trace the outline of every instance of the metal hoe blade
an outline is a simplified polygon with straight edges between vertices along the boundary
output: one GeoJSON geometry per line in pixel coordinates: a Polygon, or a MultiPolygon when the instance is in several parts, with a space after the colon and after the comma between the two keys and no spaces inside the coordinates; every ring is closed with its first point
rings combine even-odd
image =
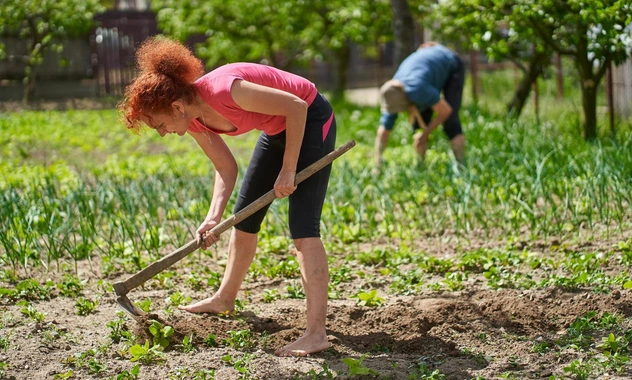
{"type": "Polygon", "coordinates": [[[116,302],[127,312],[134,317],[140,317],[146,315],[146,313],[136,306],[127,296],[127,290],[122,283],[115,283],[113,285],[115,292],[117,296],[116,302]]]}

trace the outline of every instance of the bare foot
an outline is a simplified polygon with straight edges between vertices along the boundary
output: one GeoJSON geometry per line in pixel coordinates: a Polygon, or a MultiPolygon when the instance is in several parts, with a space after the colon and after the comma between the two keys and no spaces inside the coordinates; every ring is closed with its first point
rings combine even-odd
{"type": "Polygon", "coordinates": [[[219,299],[216,295],[212,297],[208,298],[191,305],[183,306],[182,305],[178,306],[179,309],[193,313],[210,313],[219,314],[232,313],[234,310],[234,302],[230,302],[219,299]]]}
{"type": "Polygon", "coordinates": [[[289,356],[305,356],[322,351],[330,347],[329,341],[325,332],[318,334],[310,334],[306,332],[303,336],[292,343],[274,352],[278,356],[286,357],[289,356]]]}

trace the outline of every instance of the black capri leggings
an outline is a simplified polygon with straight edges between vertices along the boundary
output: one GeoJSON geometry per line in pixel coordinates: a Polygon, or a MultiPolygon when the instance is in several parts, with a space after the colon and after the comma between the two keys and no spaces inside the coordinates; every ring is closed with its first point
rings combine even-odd
{"type": "MultiPolygon", "coordinates": [[[[253,153],[242,184],[234,209],[235,213],[239,211],[273,188],[275,182],[282,167],[286,138],[284,131],[276,135],[270,136],[262,132],[253,153]]],[[[291,237],[295,239],[313,237],[320,237],[320,218],[329,180],[331,169],[331,164],[311,176],[299,185],[293,194],[289,195],[289,224],[291,237]]],[[[297,173],[334,150],[336,135],[336,121],[330,103],[319,93],[308,109],[305,130],[297,165],[297,173]]],[[[268,209],[268,205],[235,226],[238,230],[250,233],[257,233],[268,209]]]]}

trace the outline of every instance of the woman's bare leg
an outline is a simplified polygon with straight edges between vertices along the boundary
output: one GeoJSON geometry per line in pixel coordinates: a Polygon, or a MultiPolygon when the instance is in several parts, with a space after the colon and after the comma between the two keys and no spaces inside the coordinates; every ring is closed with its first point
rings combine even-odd
{"type": "Polygon", "coordinates": [[[303,356],[325,350],[329,347],[325,324],[327,312],[328,288],[329,277],[326,253],[321,238],[306,238],[294,240],[297,251],[297,256],[301,271],[303,286],[306,294],[307,310],[307,327],[304,335],[294,342],[274,352],[280,356],[303,356]]]}
{"type": "Polygon", "coordinates": [[[230,239],[228,260],[222,281],[219,289],[213,296],[188,306],[179,306],[179,309],[195,313],[202,313],[206,312],[215,313],[233,312],[238,292],[256,253],[257,241],[257,235],[241,231],[233,228],[230,239]]]}

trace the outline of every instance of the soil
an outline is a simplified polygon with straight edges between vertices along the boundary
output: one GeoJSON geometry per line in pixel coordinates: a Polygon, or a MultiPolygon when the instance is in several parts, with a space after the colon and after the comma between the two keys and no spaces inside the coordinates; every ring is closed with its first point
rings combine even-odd
{"type": "MultiPolygon", "coordinates": [[[[453,292],[431,291],[425,287],[423,292],[410,296],[388,296],[389,276],[384,276],[380,293],[387,301],[380,307],[360,306],[347,295],[329,303],[327,325],[331,348],[305,358],[282,358],[274,356],[274,350],[291,342],[302,334],[305,324],[305,301],[301,299],[281,299],[268,303],[263,302],[263,289],[283,289],[286,280],[248,277],[239,296],[246,306],[233,316],[195,315],[176,310],[167,315],[165,299],[177,289],[196,300],[207,297],[212,290],[192,291],[182,281],[192,268],[203,264],[221,271],[216,260],[204,255],[193,255],[172,268],[177,274],[171,288],[159,287],[157,280],[150,280],[145,287],[132,290],[128,295],[131,300],[152,299],[155,310],[151,314],[135,320],[125,315],[125,326],[138,337],[137,342],[142,344],[149,336],[148,325],[152,319],[173,327],[175,331],[164,362],[142,365],[138,379],[191,379],[194,372],[204,369],[214,369],[217,380],[247,378],[232,365],[247,352],[251,379],[295,379],[324,377],[326,367],[337,379],[350,377],[349,368],[341,360],[346,358],[363,359],[362,364],[379,374],[353,377],[403,379],[420,378],[419,363],[445,374],[447,379],[496,378],[546,378],[552,375],[566,377],[563,368],[572,360],[584,357],[584,353],[573,350],[533,352],[533,343],[556,342],[576,318],[590,311],[624,314],[629,325],[632,314],[632,295],[623,289],[601,294],[590,290],[567,291],[553,287],[524,290],[507,289],[491,290],[481,274],[472,274],[465,290],[453,292]],[[253,347],[237,350],[221,343],[233,331],[250,329],[254,337],[253,347]],[[181,350],[183,338],[192,335],[196,352],[186,353],[181,350]],[[203,340],[212,332],[219,347],[209,347],[203,340]]],[[[73,379],[112,378],[135,365],[123,350],[128,344],[112,342],[107,324],[118,319],[121,310],[112,291],[103,291],[98,260],[93,260],[91,266],[86,262],[79,262],[79,278],[89,279],[83,297],[100,300],[96,312],[85,316],[76,315],[76,300],[53,294],[53,299],[33,303],[36,310],[45,313],[44,323],[36,323],[20,314],[21,306],[5,302],[0,308],[1,336],[8,337],[9,347],[0,353],[0,362],[9,362],[3,376],[8,379],[51,379],[72,372],[73,379]],[[103,370],[92,374],[88,365],[70,364],[69,358],[94,349],[103,370]]],[[[437,238],[418,242],[430,253],[448,255],[460,244],[454,239],[437,238]]],[[[605,251],[618,239],[611,242],[577,242],[566,249],[605,251]]],[[[520,243],[545,255],[554,255],[544,243],[520,243]]],[[[486,240],[470,241],[467,249],[495,245],[486,240]]],[[[606,378],[613,379],[630,378],[631,372],[606,378]]],[[[112,282],[127,278],[127,273],[106,280],[112,282]]],[[[35,276],[40,282],[53,275],[49,273],[35,276]]]]}

